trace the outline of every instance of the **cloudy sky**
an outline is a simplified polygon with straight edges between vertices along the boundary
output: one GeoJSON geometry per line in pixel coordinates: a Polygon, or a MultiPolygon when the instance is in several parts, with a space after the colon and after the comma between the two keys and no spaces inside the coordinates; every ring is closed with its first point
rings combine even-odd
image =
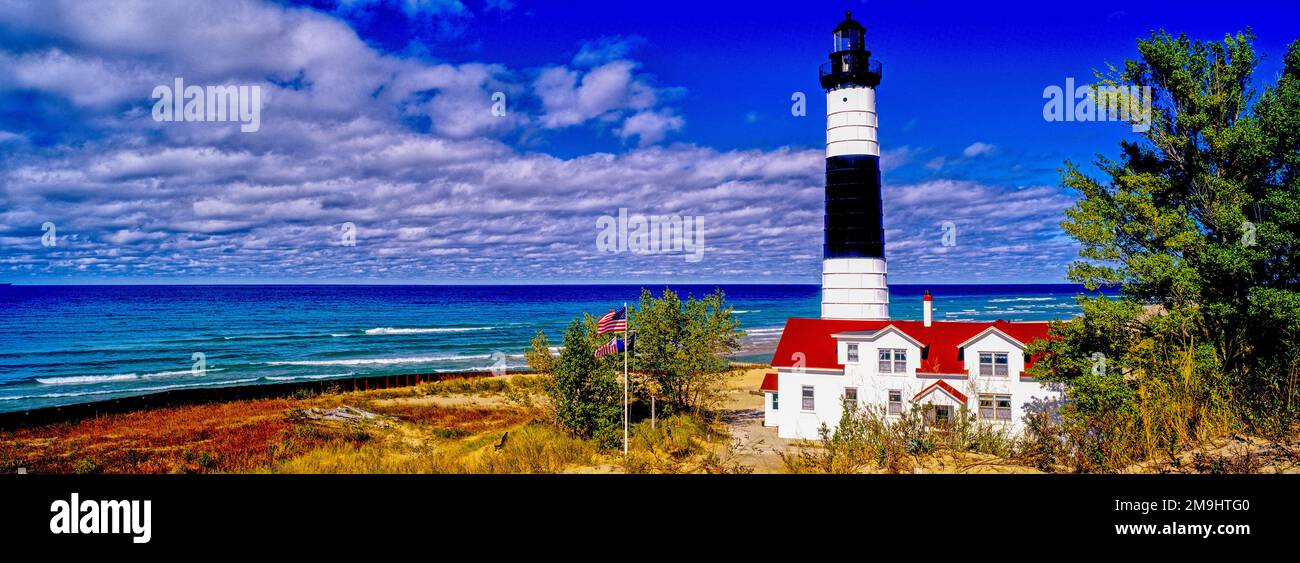
{"type": "MultiPolygon", "coordinates": [[[[338,282],[817,282],[820,264],[825,100],[815,78],[846,3],[530,2],[523,0],[318,0],[304,4],[253,0],[126,2],[0,0],[0,280],[17,283],[338,282]],[[634,214],[703,217],[705,258],[601,252],[597,247],[597,221],[623,208],[634,214]],[[156,121],[152,93],[180,77],[189,85],[258,85],[263,95],[258,131],[242,132],[238,123],[156,121]],[[792,95],[807,95],[806,116],[792,115],[792,95]],[[343,245],[344,223],[355,224],[356,246],[343,245]],[[504,112],[492,110],[497,92],[504,95],[504,112]],[[41,243],[53,223],[56,244],[41,243]]],[[[978,6],[851,1],[869,31],[869,46],[886,67],[879,94],[888,256],[893,282],[1059,282],[1076,249],[1057,227],[1074,195],[1058,187],[1058,169],[1066,159],[1082,163],[1113,150],[1127,129],[1117,124],[1047,123],[1042,118],[1042,89],[1134,55],[1134,39],[1159,26],[1209,39],[1252,25],[1271,76],[1296,18],[1239,13],[1204,18],[1193,5],[1176,12],[1103,1],[1064,15],[1067,6],[1036,2],[1004,14],[978,6]],[[943,223],[957,226],[957,246],[941,245],[943,223]]]]}

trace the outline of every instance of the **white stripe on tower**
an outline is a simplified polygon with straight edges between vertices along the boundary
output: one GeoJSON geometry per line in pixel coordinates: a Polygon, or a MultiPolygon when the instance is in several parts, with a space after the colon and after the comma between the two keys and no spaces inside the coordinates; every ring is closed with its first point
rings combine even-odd
{"type": "Polygon", "coordinates": [[[877,134],[877,119],[874,88],[864,87],[846,87],[833,90],[827,92],[827,128],[826,157],[860,155],[880,156],[877,134]]]}

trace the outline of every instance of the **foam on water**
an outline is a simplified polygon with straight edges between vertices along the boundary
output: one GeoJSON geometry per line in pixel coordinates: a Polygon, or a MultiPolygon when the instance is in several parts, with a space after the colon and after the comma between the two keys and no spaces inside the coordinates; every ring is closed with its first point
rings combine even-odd
{"type": "Polygon", "coordinates": [[[424,334],[447,333],[493,330],[496,327],[448,327],[426,328],[396,328],[387,327],[383,328],[374,328],[365,330],[364,333],[368,335],[391,335],[414,334],[424,334]]]}

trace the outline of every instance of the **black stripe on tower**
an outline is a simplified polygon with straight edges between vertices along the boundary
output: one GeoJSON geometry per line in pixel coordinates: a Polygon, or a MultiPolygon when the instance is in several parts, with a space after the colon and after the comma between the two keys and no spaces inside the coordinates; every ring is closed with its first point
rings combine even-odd
{"type": "Polygon", "coordinates": [[[863,155],[829,157],[826,161],[825,235],[824,258],[884,258],[884,235],[882,217],[881,185],[878,156],[863,155]]]}

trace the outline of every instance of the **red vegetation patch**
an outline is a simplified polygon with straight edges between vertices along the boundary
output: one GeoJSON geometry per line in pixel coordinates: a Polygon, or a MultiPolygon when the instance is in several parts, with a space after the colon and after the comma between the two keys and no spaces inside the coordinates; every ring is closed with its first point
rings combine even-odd
{"type": "Polygon", "coordinates": [[[291,408],[305,406],[304,400],[266,399],[157,409],[0,433],[0,469],[24,467],[31,472],[64,473],[82,472],[149,473],[228,471],[251,471],[265,467],[275,460],[328,440],[330,436],[292,431],[295,425],[285,415],[291,408]]]}

